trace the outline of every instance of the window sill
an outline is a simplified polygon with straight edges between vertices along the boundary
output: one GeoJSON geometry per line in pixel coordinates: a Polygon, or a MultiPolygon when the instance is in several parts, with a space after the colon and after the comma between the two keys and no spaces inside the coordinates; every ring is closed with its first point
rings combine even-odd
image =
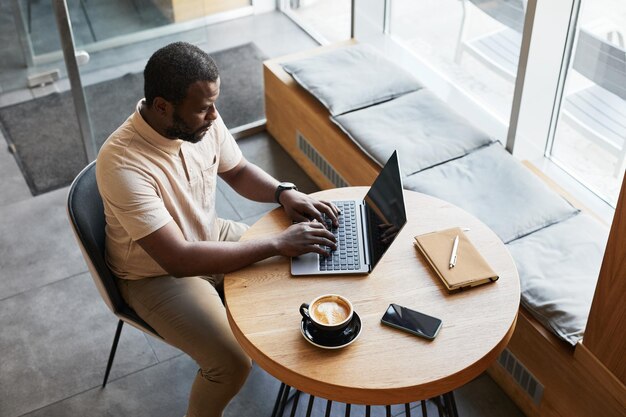
{"type": "Polygon", "coordinates": [[[615,212],[615,208],[610,205],[583,185],[557,164],[546,157],[532,159],[528,161],[550,180],[582,205],[581,209],[589,211],[610,228],[615,212]]]}

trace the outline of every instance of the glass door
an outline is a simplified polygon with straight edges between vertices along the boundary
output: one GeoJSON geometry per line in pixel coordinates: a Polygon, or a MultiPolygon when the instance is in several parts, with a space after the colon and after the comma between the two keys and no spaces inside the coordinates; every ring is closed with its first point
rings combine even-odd
{"type": "MultiPolygon", "coordinates": [[[[70,18],[75,48],[92,56],[103,55],[104,59],[96,59],[93,65],[81,67],[81,73],[101,70],[108,67],[115,67],[128,61],[127,52],[110,52],[117,49],[135,45],[144,41],[180,34],[202,28],[216,22],[252,14],[251,0],[67,0],[67,10],[70,18]]],[[[0,91],[4,92],[42,85],[65,77],[66,73],[53,1],[47,0],[11,0],[0,3],[0,34],[6,42],[0,46],[3,56],[10,58],[0,63],[0,91]]],[[[207,39],[204,34],[190,36],[189,41],[203,42],[207,39]]],[[[134,48],[134,57],[140,58],[139,48],[134,48]]],[[[86,55],[82,54],[81,63],[87,63],[86,55]]]]}
{"type": "Polygon", "coordinates": [[[65,57],[65,62],[88,159],[93,160],[102,143],[134,110],[136,104],[143,96],[143,69],[148,58],[158,48],[175,41],[186,41],[208,51],[215,50],[210,45],[209,28],[212,23],[252,13],[253,9],[248,0],[52,0],[61,9],[56,11],[65,57]],[[70,28],[63,28],[63,10],[68,11],[70,28]],[[75,47],[73,53],[67,49],[70,43],[75,47]],[[68,30],[72,35],[72,40],[68,38],[68,30]]]}

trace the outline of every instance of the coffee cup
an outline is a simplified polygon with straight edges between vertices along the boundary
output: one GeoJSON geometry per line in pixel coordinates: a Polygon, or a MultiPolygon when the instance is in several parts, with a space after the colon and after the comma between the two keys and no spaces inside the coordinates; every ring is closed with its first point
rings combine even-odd
{"type": "Polygon", "coordinates": [[[340,295],[334,294],[327,294],[316,297],[309,303],[303,303],[300,307],[300,312],[303,317],[311,321],[315,327],[323,331],[338,331],[344,329],[350,322],[353,316],[353,307],[350,301],[346,298],[340,295]]]}

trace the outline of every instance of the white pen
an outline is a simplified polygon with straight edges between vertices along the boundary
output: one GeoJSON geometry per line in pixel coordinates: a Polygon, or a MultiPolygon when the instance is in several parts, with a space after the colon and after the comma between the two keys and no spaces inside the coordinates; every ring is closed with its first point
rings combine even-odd
{"type": "Polygon", "coordinates": [[[450,259],[449,263],[449,267],[450,269],[456,266],[457,254],[458,247],[459,237],[457,234],[454,240],[450,259]]]}

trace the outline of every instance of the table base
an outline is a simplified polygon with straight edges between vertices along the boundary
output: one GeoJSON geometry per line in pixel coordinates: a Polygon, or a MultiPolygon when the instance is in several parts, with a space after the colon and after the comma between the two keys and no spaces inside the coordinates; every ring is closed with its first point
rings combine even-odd
{"type": "MultiPolygon", "coordinates": [[[[290,396],[292,388],[284,383],[281,383],[271,417],[283,417],[288,403],[292,402],[290,417],[295,417],[297,409],[302,392],[296,389],[290,396]]],[[[447,393],[430,399],[428,399],[434,402],[437,407],[439,417],[459,417],[453,392],[451,391],[447,393]]],[[[311,417],[314,402],[316,397],[312,395],[304,393],[309,396],[307,407],[306,417],[311,417]]],[[[325,417],[331,417],[332,404],[332,400],[327,400],[325,413],[325,417]]],[[[426,400],[420,401],[422,417],[427,417],[426,400]]],[[[405,413],[406,417],[411,417],[411,412],[410,403],[405,404],[405,413]]],[[[345,417],[350,417],[352,404],[346,404],[345,413],[345,417]]],[[[371,405],[365,405],[365,417],[370,417],[371,409],[371,405]]],[[[386,417],[391,417],[391,405],[385,405],[386,417]]]]}

